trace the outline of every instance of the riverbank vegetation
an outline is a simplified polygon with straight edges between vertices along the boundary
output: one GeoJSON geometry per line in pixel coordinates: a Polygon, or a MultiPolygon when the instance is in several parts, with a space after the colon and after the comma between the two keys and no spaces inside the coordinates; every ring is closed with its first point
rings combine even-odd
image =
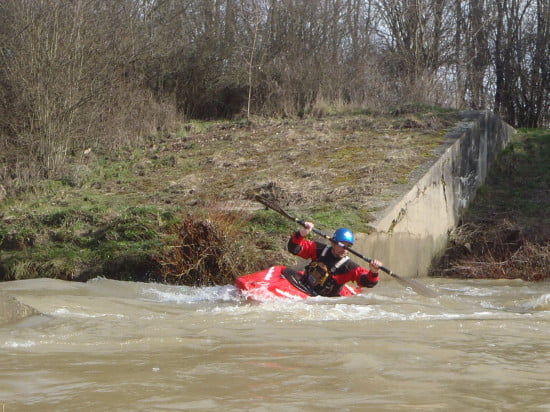
{"type": "Polygon", "coordinates": [[[461,223],[451,235],[451,242],[446,253],[437,266],[433,268],[431,275],[470,278],[492,278],[521,279],[535,281],[550,279],[550,133],[548,129],[520,129],[513,141],[501,155],[489,175],[486,183],[480,188],[474,201],[461,223]]]}
{"type": "Polygon", "coordinates": [[[100,154],[91,151],[70,165],[71,175],[35,182],[33,190],[6,197],[0,205],[0,250],[1,256],[0,277],[5,280],[46,276],[78,280],[99,276],[122,279],[168,281],[172,283],[201,284],[223,283],[237,275],[272,264],[290,262],[284,247],[288,235],[295,227],[277,215],[261,209],[261,205],[251,200],[256,193],[278,200],[292,211],[315,220],[321,227],[332,228],[341,223],[365,232],[374,211],[396,195],[394,188],[405,183],[411,171],[434,155],[446,133],[461,117],[459,112],[421,106],[421,111],[391,115],[360,113],[342,113],[321,118],[291,119],[257,119],[253,122],[231,121],[191,122],[175,134],[160,133],[141,147],[100,154]]]}
{"type": "MultiPolygon", "coordinates": [[[[96,276],[128,280],[155,281],[192,285],[230,284],[235,276],[276,264],[293,264],[284,247],[287,236],[296,227],[276,214],[262,209],[250,199],[256,193],[275,198],[296,215],[310,217],[323,229],[342,224],[368,232],[368,222],[380,198],[392,198],[391,184],[400,185],[414,168],[429,156],[441,141],[444,130],[456,120],[456,113],[443,112],[439,117],[434,114],[409,114],[404,117],[360,116],[341,116],[319,120],[288,120],[274,128],[273,121],[244,127],[238,122],[205,122],[192,133],[189,127],[185,138],[164,136],[140,150],[118,153],[110,159],[98,157],[88,165],[87,173],[72,180],[48,180],[34,190],[3,201],[0,210],[0,276],[2,280],[48,277],[83,281],[96,276]],[[336,162],[331,166],[335,148],[348,139],[368,141],[369,151],[386,152],[386,157],[362,164],[336,162]],[[313,147],[319,149],[314,161],[324,165],[324,174],[315,177],[313,165],[303,168],[299,160],[307,158],[313,147]],[[286,135],[303,144],[303,149],[290,157],[288,150],[272,150],[277,146],[287,147],[286,135]],[[440,128],[399,129],[413,120],[419,126],[424,117],[440,128]],[[332,186],[333,193],[320,191],[323,181],[341,182],[332,186]],[[216,153],[228,152],[229,147],[240,156],[215,159],[216,153]],[[375,139],[383,132],[395,134],[393,138],[375,139]],[[312,127],[320,132],[314,140],[310,133],[312,127]],[[269,161],[258,153],[271,153],[269,161]],[[197,142],[209,141],[206,147],[197,142]]],[[[480,188],[476,200],[451,238],[449,250],[430,275],[481,278],[518,278],[528,280],[541,280],[548,277],[550,266],[548,250],[550,242],[549,201],[550,134],[541,129],[521,130],[498,160],[485,185],[480,188]]]]}
{"type": "Polygon", "coordinates": [[[417,103],[464,109],[491,109],[514,127],[546,127],[550,121],[550,48],[549,3],[545,1],[511,1],[487,2],[456,0],[387,0],[271,1],[263,0],[185,1],[22,0],[0,2],[0,181],[8,194],[30,189],[38,179],[71,179],[77,172],[68,163],[75,157],[85,157],[87,152],[115,152],[141,145],[159,132],[179,130],[190,119],[241,118],[250,120],[252,116],[298,117],[322,115],[338,106],[367,108],[375,112],[400,112],[406,104],[417,103]]]}

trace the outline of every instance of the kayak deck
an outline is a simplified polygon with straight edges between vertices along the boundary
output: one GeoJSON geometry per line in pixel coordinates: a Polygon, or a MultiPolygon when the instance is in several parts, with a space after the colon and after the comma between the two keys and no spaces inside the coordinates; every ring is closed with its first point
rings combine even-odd
{"type": "MultiPolygon", "coordinates": [[[[245,298],[253,300],[267,300],[275,298],[306,299],[313,295],[307,293],[304,289],[293,283],[283,276],[283,271],[287,268],[284,266],[273,266],[262,271],[239,277],[235,281],[235,285],[241,292],[245,298]]],[[[354,288],[344,284],[339,296],[352,296],[361,292],[361,288],[354,288]]]]}

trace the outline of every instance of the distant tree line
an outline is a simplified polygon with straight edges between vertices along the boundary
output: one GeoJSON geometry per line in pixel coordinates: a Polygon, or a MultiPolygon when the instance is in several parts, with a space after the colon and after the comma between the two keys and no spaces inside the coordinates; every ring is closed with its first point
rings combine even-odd
{"type": "Polygon", "coordinates": [[[163,128],[170,128],[185,119],[259,115],[304,116],[328,106],[359,106],[375,110],[388,110],[406,103],[423,103],[465,108],[493,110],[514,126],[537,127],[550,125],[550,0],[73,0],[0,0],[0,180],[55,176],[63,167],[67,158],[90,148],[114,149],[137,141],[163,128]]]}

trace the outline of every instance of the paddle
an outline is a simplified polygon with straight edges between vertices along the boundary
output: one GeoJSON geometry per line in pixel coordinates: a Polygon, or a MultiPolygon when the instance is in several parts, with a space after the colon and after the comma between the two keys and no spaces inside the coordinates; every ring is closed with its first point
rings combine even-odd
{"type": "MultiPolygon", "coordinates": [[[[399,276],[384,266],[381,266],[380,269],[397,280],[401,284],[406,287],[409,287],[419,294],[429,297],[436,297],[437,295],[435,292],[419,282],[413,279],[407,279],[399,276]]],[[[285,211],[277,204],[264,198],[259,195],[255,196],[256,201],[277,212],[283,216],[305,227],[305,221],[292,216],[285,211]]],[[[372,259],[361,254],[352,249],[341,242],[337,241],[314,227],[312,231],[318,235],[343,248],[369,263],[371,263],[372,259]]]]}

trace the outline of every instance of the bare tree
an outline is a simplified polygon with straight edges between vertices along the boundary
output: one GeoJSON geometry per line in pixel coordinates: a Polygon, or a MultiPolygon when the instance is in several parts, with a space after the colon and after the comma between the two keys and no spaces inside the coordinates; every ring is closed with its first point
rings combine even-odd
{"type": "Polygon", "coordinates": [[[532,127],[536,127],[548,122],[549,117],[550,73],[550,5],[548,1],[537,0],[538,1],[505,1],[498,5],[498,28],[495,45],[495,67],[496,77],[495,110],[505,116],[512,124],[532,127]]]}
{"type": "Polygon", "coordinates": [[[481,109],[486,108],[487,95],[485,93],[485,87],[486,72],[488,68],[490,60],[488,45],[488,35],[491,19],[485,5],[485,0],[469,0],[468,5],[468,18],[466,21],[466,49],[465,58],[467,62],[467,82],[470,94],[469,99],[469,104],[472,109],[481,109]]]}
{"type": "Polygon", "coordinates": [[[14,170],[26,168],[29,176],[61,177],[66,160],[75,153],[88,147],[116,147],[153,130],[162,119],[153,118],[162,111],[154,109],[156,102],[149,100],[149,94],[141,86],[141,75],[135,70],[146,49],[143,34],[143,22],[136,2],[129,0],[112,3],[99,0],[83,0],[50,2],[45,0],[23,0],[16,2],[4,2],[0,4],[3,23],[0,76],[2,111],[10,114],[0,116],[3,146],[8,150],[3,151],[4,178],[15,177],[14,170]]]}
{"type": "Polygon", "coordinates": [[[0,179],[28,176],[56,177],[62,175],[65,161],[89,146],[105,150],[139,142],[140,138],[185,117],[228,117],[250,113],[301,116],[314,112],[321,105],[360,105],[385,110],[401,102],[452,103],[459,108],[492,108],[515,126],[544,126],[549,124],[550,52],[550,3],[546,0],[339,0],[126,0],[111,2],[101,0],[21,0],[0,2],[0,179]]]}
{"type": "Polygon", "coordinates": [[[446,54],[452,40],[450,21],[447,10],[449,5],[447,0],[378,0],[378,9],[383,18],[383,23],[379,28],[380,37],[385,41],[385,48],[388,52],[390,67],[394,68],[396,81],[402,81],[401,94],[410,94],[409,98],[413,100],[421,100],[425,99],[424,93],[430,90],[438,70],[448,59],[446,54]]]}

